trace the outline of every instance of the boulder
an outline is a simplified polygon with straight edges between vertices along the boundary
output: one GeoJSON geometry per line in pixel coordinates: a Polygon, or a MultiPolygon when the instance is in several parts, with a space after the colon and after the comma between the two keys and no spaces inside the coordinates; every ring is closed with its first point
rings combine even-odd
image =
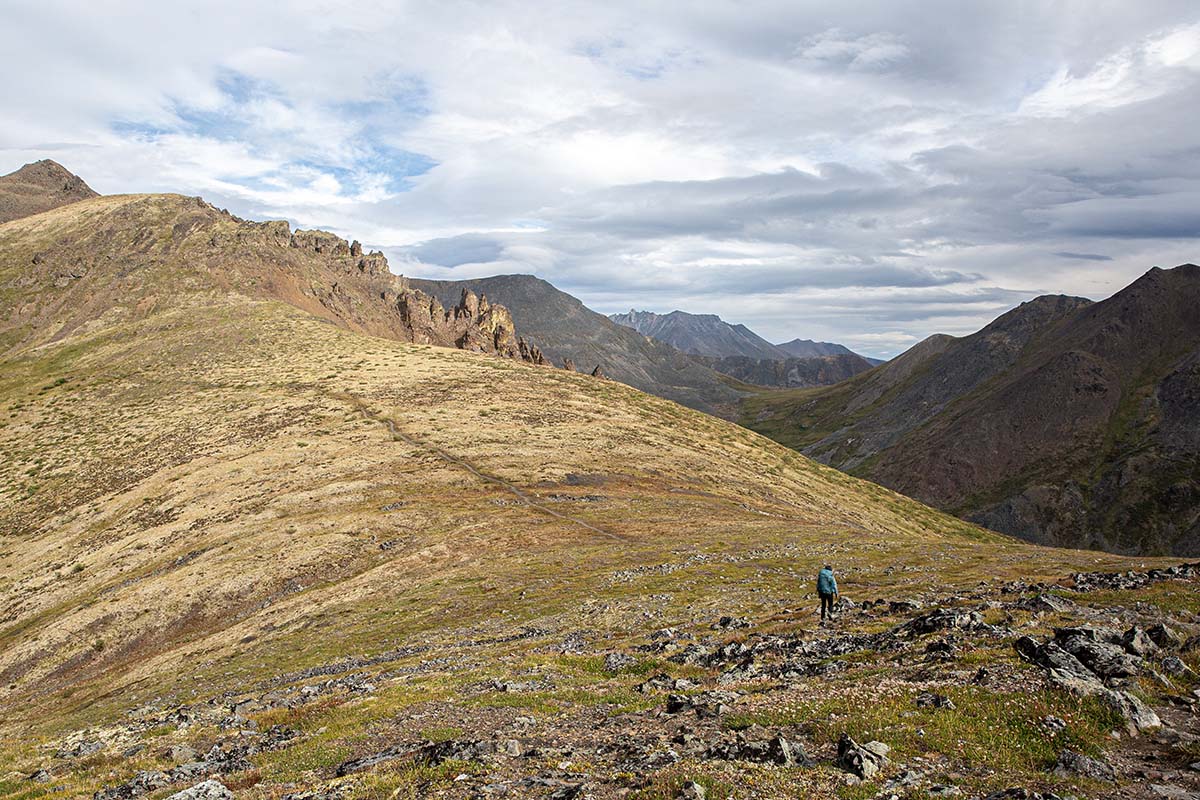
{"type": "Polygon", "coordinates": [[[689,696],[677,694],[670,694],[667,698],[665,706],[666,713],[673,714],[684,712],[693,708],[693,702],[689,696]]]}
{"type": "Polygon", "coordinates": [[[1056,640],[1061,647],[1075,657],[1100,678],[1130,677],[1140,674],[1143,665],[1141,659],[1126,652],[1124,648],[1104,640],[1101,633],[1094,629],[1083,628],[1057,629],[1055,633],[1056,640]]]}
{"type": "Polygon", "coordinates": [[[920,610],[923,606],[919,601],[913,600],[901,600],[897,601],[889,601],[888,608],[889,613],[896,614],[920,610]]]}
{"type": "Polygon", "coordinates": [[[167,775],[160,771],[152,770],[150,771],[139,771],[128,781],[117,786],[104,788],[95,792],[92,800],[128,800],[169,785],[170,781],[167,775]]]}
{"type": "Polygon", "coordinates": [[[915,618],[894,629],[893,633],[900,636],[924,635],[947,629],[973,629],[985,624],[980,612],[941,608],[915,618]]]}
{"type": "Polygon", "coordinates": [[[753,657],[748,657],[721,673],[717,679],[718,684],[724,685],[750,679],[759,675],[760,671],[758,664],[754,661],[753,657]]]}
{"type": "Polygon", "coordinates": [[[923,691],[917,695],[915,702],[917,707],[922,708],[940,708],[953,710],[957,707],[950,698],[944,695],[928,691],[923,691]]]}
{"type": "Polygon", "coordinates": [[[1145,658],[1156,652],[1160,648],[1145,630],[1135,625],[1128,629],[1122,636],[1122,644],[1127,652],[1140,658],[1145,658]]]}
{"type": "Polygon", "coordinates": [[[1090,779],[1108,781],[1116,781],[1117,776],[1114,768],[1108,763],[1095,759],[1072,750],[1068,749],[1062,751],[1052,771],[1056,775],[1062,777],[1078,776],[1090,779]]]}
{"type": "Polygon", "coordinates": [[[1163,659],[1162,664],[1163,670],[1168,674],[1174,677],[1179,678],[1192,677],[1195,673],[1186,663],[1176,656],[1168,656],[1163,659]]]}
{"type": "Polygon", "coordinates": [[[864,780],[868,780],[877,775],[887,763],[887,755],[890,749],[887,745],[876,741],[869,742],[861,745],[857,743],[844,732],[839,739],[838,744],[837,765],[846,771],[864,780]]]}
{"type": "Polygon", "coordinates": [[[617,652],[606,654],[604,661],[604,667],[607,672],[614,673],[638,663],[636,659],[626,654],[617,652]]]}
{"type": "Polygon", "coordinates": [[[1076,604],[1065,598],[1053,594],[1041,593],[1017,602],[1014,607],[1025,610],[1041,612],[1048,612],[1063,613],[1076,608],[1076,604]]]}
{"type": "Polygon", "coordinates": [[[1147,635],[1159,648],[1166,649],[1172,649],[1179,648],[1182,642],[1178,635],[1161,623],[1159,623],[1145,630],[1147,635]]]}
{"type": "Polygon", "coordinates": [[[1132,731],[1143,732],[1162,727],[1162,722],[1156,713],[1139,698],[1131,692],[1105,689],[1098,694],[1110,706],[1123,715],[1132,731]]]}
{"type": "Polygon", "coordinates": [[[1054,642],[1048,642],[1039,646],[1031,637],[1023,636],[1014,642],[1014,648],[1020,656],[1026,660],[1041,666],[1064,677],[1091,683],[1099,683],[1097,676],[1075,656],[1054,642]]]}
{"type": "Polygon", "coordinates": [[[234,796],[230,790],[217,780],[208,780],[169,796],[166,800],[233,800],[234,796]]]}

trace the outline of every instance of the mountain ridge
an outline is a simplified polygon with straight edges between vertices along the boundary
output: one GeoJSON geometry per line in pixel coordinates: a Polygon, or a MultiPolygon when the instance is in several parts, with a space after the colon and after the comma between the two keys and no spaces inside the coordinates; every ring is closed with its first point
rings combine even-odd
{"type": "Polygon", "coordinates": [[[779,345],[773,344],[755,333],[743,324],[728,323],[716,314],[694,314],[678,310],[665,314],[631,309],[628,313],[608,315],[613,321],[670,345],[688,354],[711,358],[742,357],[762,360],[771,359],[780,360],[838,355],[859,355],[842,345],[797,338],[779,345]]]}
{"type": "Polygon", "coordinates": [[[1099,302],[1059,295],[1042,296],[1016,307],[969,337],[928,340],[883,366],[836,387],[787,398],[759,398],[747,403],[747,423],[824,461],[874,479],[998,530],[1043,542],[1137,552],[1195,553],[1200,546],[1200,493],[1195,477],[1173,466],[1177,457],[1196,464],[1198,451],[1177,445],[1195,439],[1182,410],[1191,407],[1192,364],[1200,344],[1200,267],[1182,265],[1172,270],[1153,269],[1112,297],[1099,302]],[[1162,405],[1163,385],[1178,398],[1179,407],[1162,405]],[[1132,508],[1143,508],[1142,517],[1130,516],[1132,508]]]}

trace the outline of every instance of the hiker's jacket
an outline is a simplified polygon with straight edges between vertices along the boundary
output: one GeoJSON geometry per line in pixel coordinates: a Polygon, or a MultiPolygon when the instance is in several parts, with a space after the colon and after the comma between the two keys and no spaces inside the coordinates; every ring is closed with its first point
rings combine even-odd
{"type": "Polygon", "coordinates": [[[818,593],[832,595],[838,593],[837,582],[831,569],[821,569],[818,574],[817,585],[818,593]]]}

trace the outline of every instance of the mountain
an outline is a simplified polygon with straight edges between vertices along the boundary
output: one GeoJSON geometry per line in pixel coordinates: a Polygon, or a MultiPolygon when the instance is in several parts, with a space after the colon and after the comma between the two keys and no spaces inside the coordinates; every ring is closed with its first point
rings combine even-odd
{"type": "Polygon", "coordinates": [[[715,315],[693,315],[679,310],[661,316],[652,312],[632,310],[625,314],[612,314],[609,318],[620,325],[634,329],[645,336],[692,355],[695,360],[717,372],[748,384],[772,388],[795,388],[833,384],[869,369],[879,362],[866,359],[840,345],[799,339],[777,346],[766,341],[743,325],[730,325],[715,315]]]}
{"type": "Polygon", "coordinates": [[[549,361],[560,366],[568,359],[579,370],[590,372],[597,366],[610,378],[642,390],[700,410],[726,417],[736,414],[737,404],[745,394],[729,386],[727,380],[669,345],[645,337],[585,307],[578,299],[531,275],[506,275],[463,281],[409,280],[413,287],[444,300],[459,296],[464,289],[489,296],[509,309],[519,330],[539,346],[549,361]]]}
{"type": "Polygon", "coordinates": [[[794,357],[779,359],[759,359],[742,356],[730,356],[719,358],[693,357],[698,361],[718,372],[748,384],[765,387],[799,388],[831,385],[850,378],[875,366],[871,361],[854,353],[818,356],[794,357]]]}
{"type": "Polygon", "coordinates": [[[787,355],[798,358],[810,358],[835,355],[856,355],[843,345],[797,338],[774,346],[780,350],[784,351],[787,355]]]}
{"type": "Polygon", "coordinates": [[[24,166],[15,172],[0,177],[0,223],[38,213],[67,204],[98,196],[83,180],[52,160],[41,160],[24,166]]]}
{"type": "Polygon", "coordinates": [[[886,362],[886,360],[871,357],[861,356],[843,345],[804,339],[795,339],[775,346],[796,358],[816,358],[828,356],[856,356],[863,359],[872,366],[877,366],[886,362]]]}
{"type": "Polygon", "coordinates": [[[997,535],[815,462],[746,429],[608,380],[439,343],[486,347],[498,307],[470,297],[449,315],[383,271],[383,262],[331,235],[236,219],[192,197],[135,195],[89,199],[0,225],[0,623],[0,797],[174,800],[535,797],[746,797],[872,797],[897,775],[914,791],[977,797],[1010,790],[1149,798],[1146,773],[1180,797],[1198,788],[1186,765],[1199,728],[1188,706],[1200,567],[1040,547],[997,535]],[[818,628],[811,581],[822,563],[834,564],[844,598],[836,619],[818,628]],[[1067,768],[1100,770],[1112,763],[1112,780],[1097,782],[1067,768]],[[1116,646],[1103,628],[1117,620],[1130,633],[1116,646]]]}
{"type": "Polygon", "coordinates": [[[836,386],[809,391],[759,396],[745,405],[746,424],[829,464],[871,479],[996,530],[1040,542],[1134,553],[1200,554],[1200,356],[1200,268],[1189,264],[1169,270],[1154,269],[1102,303],[1066,296],[1043,296],[1017,307],[970,337],[932,337],[891,362],[836,386]]]}
{"type": "Polygon", "coordinates": [[[676,311],[663,315],[645,311],[632,310],[626,314],[615,314],[608,317],[617,323],[636,330],[643,335],[672,346],[688,354],[716,358],[735,356],[763,359],[785,358],[788,354],[783,352],[742,325],[731,325],[715,315],[697,315],[676,311]]]}

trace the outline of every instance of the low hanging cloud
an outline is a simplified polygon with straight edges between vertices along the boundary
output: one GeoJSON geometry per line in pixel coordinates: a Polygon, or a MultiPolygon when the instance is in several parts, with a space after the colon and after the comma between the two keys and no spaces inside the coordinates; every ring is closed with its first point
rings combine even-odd
{"type": "Polygon", "coordinates": [[[968,4],[931,0],[919,16],[893,2],[835,9],[776,2],[692,4],[686,12],[640,4],[416,3],[397,8],[350,2],[333,17],[320,0],[299,0],[283,20],[273,3],[217,1],[201,12],[185,2],[153,9],[129,0],[83,6],[63,0],[17,0],[0,29],[0,46],[27,79],[0,84],[0,171],[52,156],[102,191],[176,191],[201,195],[242,215],[323,227],[386,250],[397,272],[443,278],[535,272],[603,312],[641,308],[717,313],[778,341],[798,337],[846,342],[871,355],[892,355],[933,332],[968,333],[1018,302],[1047,291],[1105,297],[1151,266],[1198,260],[1200,157],[1190,110],[1200,106],[1200,14],[1190,2],[1146,2],[1083,15],[1069,5],[968,4]],[[44,47],[45,30],[55,30],[55,48],[44,47]]]}

